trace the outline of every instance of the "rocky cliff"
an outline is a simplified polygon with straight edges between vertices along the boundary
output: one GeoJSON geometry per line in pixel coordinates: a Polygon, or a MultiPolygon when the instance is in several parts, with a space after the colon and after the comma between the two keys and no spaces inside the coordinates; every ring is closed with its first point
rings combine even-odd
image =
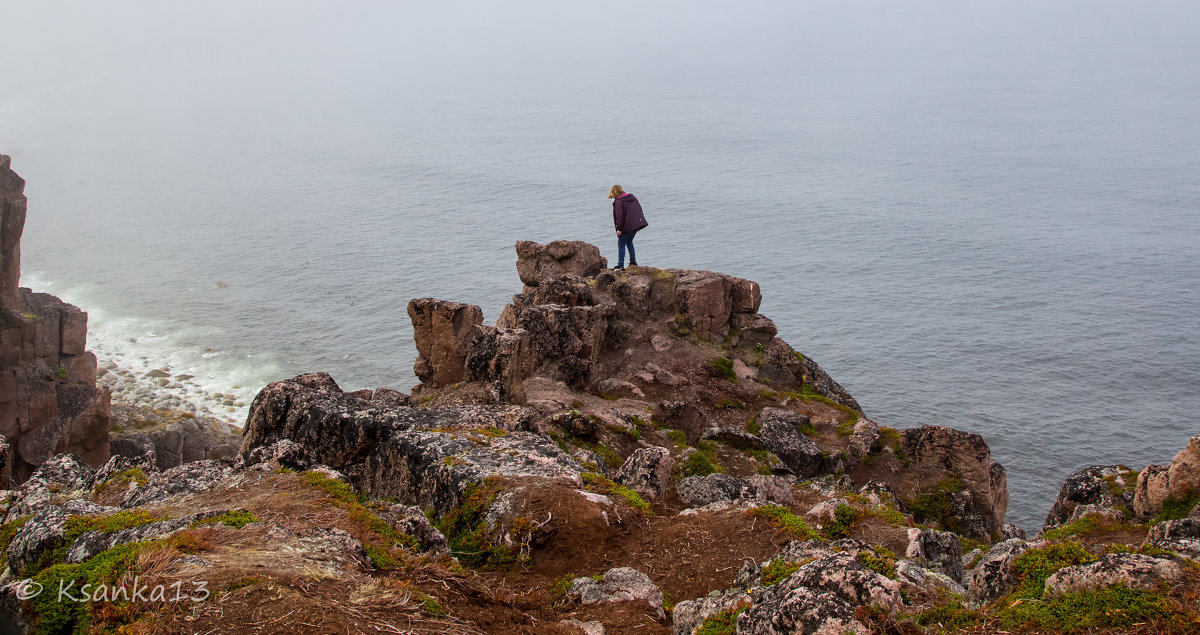
{"type": "Polygon", "coordinates": [[[87,314],[55,297],[18,287],[20,272],[20,240],[25,223],[27,208],[23,179],[10,169],[10,157],[0,155],[0,433],[8,439],[12,454],[0,479],[24,482],[36,467],[57,453],[70,452],[96,467],[109,458],[109,393],[96,388],[97,357],[86,349],[87,314]]]}
{"type": "Polygon", "coordinates": [[[20,487],[0,494],[1,606],[42,632],[285,632],[784,634],[788,633],[1187,633],[1200,631],[1200,436],[1167,464],[1136,471],[1120,466],[1093,466],[1068,478],[1042,532],[1031,540],[1003,520],[1008,497],[1006,475],[980,436],[937,425],[899,431],[875,422],[815,361],[789,347],[759,310],[760,288],[751,281],[713,272],[636,268],[614,273],[590,244],[517,244],[521,292],[490,327],[478,306],[427,298],[410,302],[421,383],[409,396],[389,389],[345,391],[326,373],[312,373],[269,384],[253,402],[237,458],[161,464],[200,456],[183,440],[168,454],[141,445],[95,469],[65,453],[48,460],[20,487]],[[28,596],[30,589],[75,585],[191,585],[203,579],[212,596],[173,602],[130,602],[104,597],[69,608],[28,596]]]}

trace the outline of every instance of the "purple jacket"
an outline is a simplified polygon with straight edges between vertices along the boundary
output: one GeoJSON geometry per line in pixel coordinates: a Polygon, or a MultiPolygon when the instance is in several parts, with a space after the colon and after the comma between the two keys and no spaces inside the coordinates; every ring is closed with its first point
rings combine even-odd
{"type": "Polygon", "coordinates": [[[627,193],[613,200],[613,214],[615,229],[624,234],[638,231],[648,225],[639,202],[634,195],[627,193]]]}

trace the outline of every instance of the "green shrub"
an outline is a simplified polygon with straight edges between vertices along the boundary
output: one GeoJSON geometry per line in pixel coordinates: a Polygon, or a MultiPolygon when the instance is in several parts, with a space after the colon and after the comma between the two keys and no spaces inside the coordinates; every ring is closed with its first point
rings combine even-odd
{"type": "Polygon", "coordinates": [[[683,446],[687,446],[687,435],[683,431],[677,430],[669,430],[665,433],[669,439],[679,445],[683,446]]]}
{"type": "Polygon", "coordinates": [[[813,540],[818,538],[817,534],[799,517],[792,513],[785,507],[778,505],[768,505],[751,509],[749,513],[765,519],[773,526],[792,535],[801,540],[813,540]]]}
{"type": "Polygon", "coordinates": [[[789,577],[799,569],[802,565],[798,562],[785,561],[781,559],[771,560],[762,570],[761,575],[761,586],[771,586],[789,577]]]}
{"type": "Polygon", "coordinates": [[[484,520],[484,515],[494,500],[496,492],[492,483],[486,481],[484,487],[474,484],[468,485],[457,506],[444,516],[437,527],[447,539],[451,553],[464,565],[479,568],[502,568],[515,562],[515,556],[506,545],[494,545],[488,535],[488,527],[484,520]]]}
{"type": "Polygon", "coordinates": [[[915,619],[916,624],[922,627],[938,626],[948,630],[964,629],[978,624],[982,619],[982,614],[977,611],[965,608],[959,601],[951,601],[945,605],[932,608],[922,612],[915,619]]]}
{"type": "Polygon", "coordinates": [[[258,519],[250,512],[243,510],[232,510],[219,515],[204,519],[196,520],[191,525],[191,529],[206,524],[224,524],[231,527],[239,529],[250,523],[258,522],[258,519]]]}
{"type": "Polygon", "coordinates": [[[695,635],[734,635],[736,632],[736,623],[739,615],[747,609],[748,605],[740,605],[740,606],[722,611],[712,615],[705,619],[698,629],[695,631],[695,635]]]}
{"type": "Polygon", "coordinates": [[[580,475],[586,486],[601,494],[617,496],[624,500],[630,507],[645,515],[653,515],[650,505],[636,492],[627,487],[617,484],[600,474],[586,472],[580,475]]]}
{"type": "Polygon", "coordinates": [[[1124,586],[1114,586],[1108,588],[1064,594],[1044,601],[1015,603],[1005,607],[997,615],[1000,627],[1006,630],[1017,631],[1034,630],[1039,632],[1068,634],[1090,632],[1097,628],[1110,633],[1113,629],[1128,629],[1136,625],[1153,624],[1157,626],[1152,632],[1171,632],[1178,633],[1193,632],[1197,624],[1194,617],[1183,613],[1164,596],[1152,591],[1134,590],[1124,586]]]}
{"type": "Polygon", "coordinates": [[[703,476],[714,473],[718,471],[709,458],[702,453],[697,451],[690,454],[681,466],[681,472],[685,477],[696,476],[703,476]]]}
{"type": "Polygon", "coordinates": [[[913,517],[916,523],[939,527],[957,533],[960,528],[959,520],[956,515],[956,507],[953,500],[953,494],[961,491],[963,487],[961,479],[956,475],[951,475],[935,486],[935,490],[917,495],[913,500],[906,503],[906,507],[913,517]]]}
{"type": "Polygon", "coordinates": [[[1200,492],[1195,492],[1185,496],[1178,497],[1173,495],[1166,498],[1163,503],[1162,511],[1154,517],[1150,524],[1155,524],[1159,522],[1186,518],[1192,510],[1200,501],[1200,492]]]}
{"type": "Polygon", "coordinates": [[[866,551],[860,551],[855,556],[858,561],[869,569],[886,577],[892,579],[896,579],[897,575],[897,569],[896,564],[897,558],[895,553],[883,547],[875,546],[870,552],[866,551]]]}
{"type": "Polygon", "coordinates": [[[1071,536],[1085,534],[1093,533],[1101,528],[1101,521],[1094,515],[1087,515],[1076,520],[1044,532],[1043,538],[1050,541],[1059,541],[1071,536]]]}
{"type": "Polygon", "coordinates": [[[88,593],[97,591],[97,585],[103,584],[109,587],[118,582],[123,574],[133,568],[138,554],[149,543],[132,543],[111,548],[79,564],[56,564],[37,573],[31,578],[47,591],[29,600],[28,604],[35,617],[35,634],[81,633],[97,631],[112,632],[113,627],[132,622],[143,607],[126,600],[91,602],[59,601],[59,589],[65,589],[73,597],[81,597],[83,585],[90,585],[88,593]],[[103,628],[94,623],[96,615],[105,616],[103,628]]]}
{"type": "Polygon", "coordinates": [[[1093,562],[1097,559],[1086,551],[1078,542],[1067,542],[1029,550],[1021,554],[1012,565],[1017,577],[1017,586],[1009,596],[1015,599],[1038,599],[1042,597],[1046,579],[1059,570],[1065,567],[1093,562]]]}
{"type": "Polygon", "coordinates": [[[733,383],[737,383],[737,377],[734,368],[734,364],[733,360],[727,357],[718,357],[710,362],[709,367],[713,370],[715,375],[724,378],[733,383]]]}
{"type": "Polygon", "coordinates": [[[840,504],[835,508],[834,519],[827,522],[822,525],[822,533],[831,540],[835,540],[843,538],[849,537],[852,532],[854,527],[861,519],[863,515],[861,511],[847,504],[840,504]]]}

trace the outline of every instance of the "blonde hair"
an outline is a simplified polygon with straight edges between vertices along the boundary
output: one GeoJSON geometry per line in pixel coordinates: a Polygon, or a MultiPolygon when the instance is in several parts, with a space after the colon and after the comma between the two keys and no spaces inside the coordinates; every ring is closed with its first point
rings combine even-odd
{"type": "Polygon", "coordinates": [[[613,185],[608,194],[608,198],[616,198],[627,193],[621,185],[617,184],[618,185],[613,185]]]}

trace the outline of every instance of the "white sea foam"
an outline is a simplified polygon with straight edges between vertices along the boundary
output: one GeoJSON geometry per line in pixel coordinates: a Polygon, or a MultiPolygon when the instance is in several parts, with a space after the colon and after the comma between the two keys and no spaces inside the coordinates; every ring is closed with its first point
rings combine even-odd
{"type": "Polygon", "coordinates": [[[133,403],[198,412],[239,426],[244,423],[249,405],[259,389],[280,373],[277,366],[249,352],[221,350],[203,346],[212,334],[212,327],[190,326],[178,327],[150,317],[128,316],[108,311],[91,301],[86,287],[61,285],[33,273],[22,275],[21,284],[38,292],[51,293],[89,313],[88,349],[95,353],[106,376],[100,382],[114,391],[113,403],[133,403]],[[165,385],[159,385],[159,378],[146,376],[156,369],[167,373],[165,385]]]}

